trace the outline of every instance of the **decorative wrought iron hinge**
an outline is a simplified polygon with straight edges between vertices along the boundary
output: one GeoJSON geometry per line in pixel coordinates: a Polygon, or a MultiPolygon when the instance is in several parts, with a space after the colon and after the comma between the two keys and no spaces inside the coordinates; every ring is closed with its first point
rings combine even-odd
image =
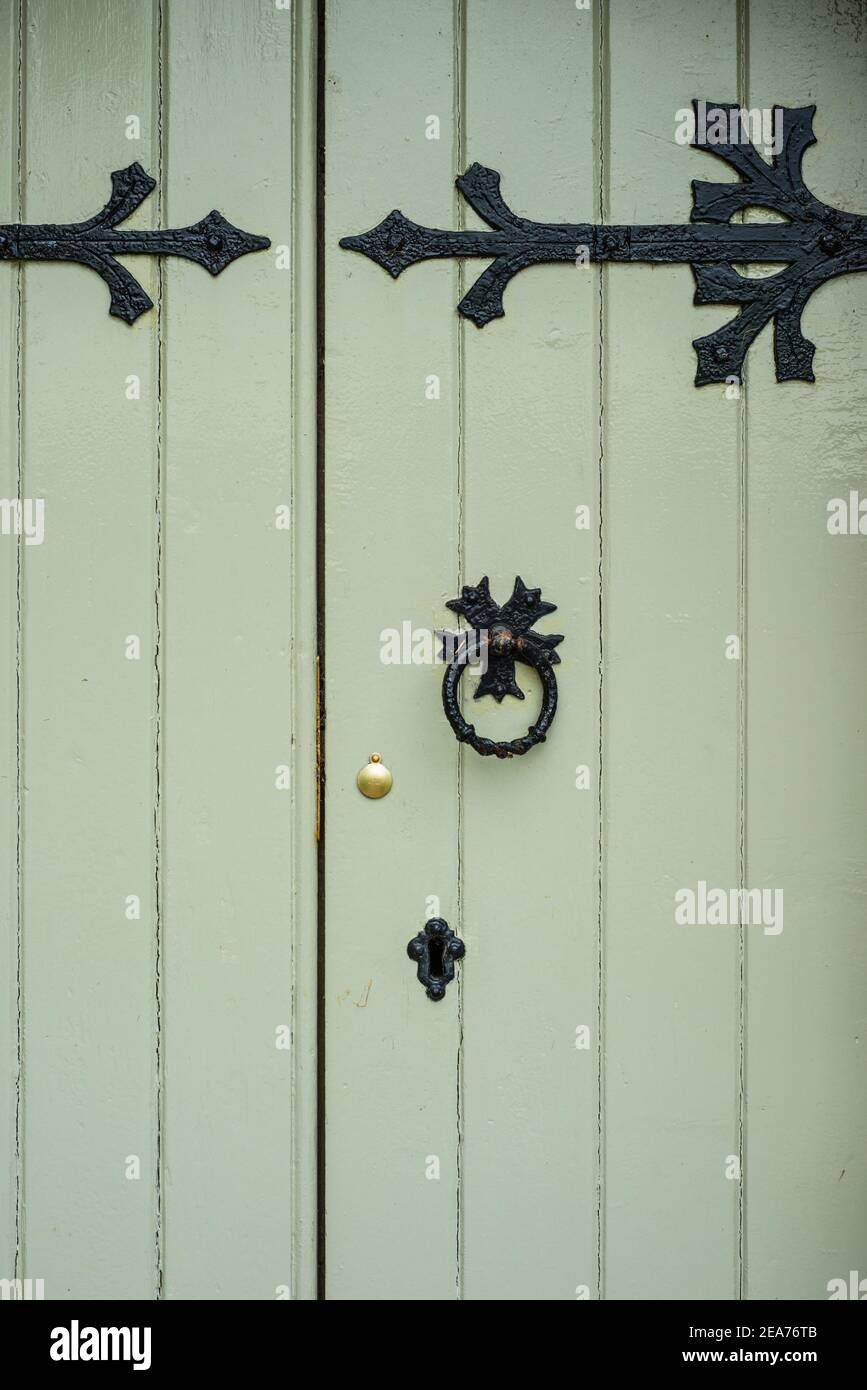
{"type": "Polygon", "coordinates": [[[693,341],[698,360],[696,386],[739,378],[746,353],[761,329],[773,318],[776,379],[813,381],[812,361],[815,347],[801,332],[801,314],[817,286],[837,276],[867,269],[867,218],[835,209],[819,201],[804,184],[801,168],[804,151],[816,141],[811,127],[815,107],[775,108],[782,121],[781,149],[768,164],[746,136],[741,108],[731,103],[694,103],[697,136],[692,145],[717,155],[738,172],[739,182],[692,181],[691,225],[637,225],[546,224],[515,215],[500,195],[500,173],[476,163],[455,181],[467,202],[493,230],[445,231],[417,225],[395,209],[377,226],[364,234],[342,238],[340,246],[367,255],[396,278],[406,267],[429,258],[480,257],[492,260],[458,305],[458,311],[481,328],[504,313],[502,298],[506,283],[529,265],[550,262],[630,262],[690,264],[696,281],[695,304],[739,304],[740,313],[721,328],[693,341]],[[700,107],[718,114],[725,130],[743,133],[737,141],[713,140],[699,122],[700,107]],[[732,216],[755,206],[781,213],[787,221],[732,225],[732,216]],[[735,271],[736,264],[778,263],[786,267],[771,276],[747,278],[735,271]]]}
{"type": "Polygon", "coordinates": [[[215,276],[242,255],[269,248],[270,239],[242,231],[230,223],[215,209],[196,224],[182,229],[116,231],[117,225],[128,218],[157,185],[137,162],[111,174],[112,196],[102,211],[83,223],[66,224],[0,225],[0,259],[70,261],[90,267],[103,279],[110,291],[110,313],[130,324],[154,305],[134,276],[114,258],[129,255],[179,256],[198,263],[215,276]]]}

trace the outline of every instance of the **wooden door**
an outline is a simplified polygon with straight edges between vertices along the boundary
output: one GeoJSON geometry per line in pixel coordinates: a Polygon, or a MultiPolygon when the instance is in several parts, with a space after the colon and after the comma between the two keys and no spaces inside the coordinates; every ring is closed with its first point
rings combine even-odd
{"type": "Polygon", "coordinates": [[[45,1298],[255,1299],[315,1296],[315,845],[314,840],[315,572],[315,26],[311,4],[277,7],[272,0],[5,0],[0,7],[0,221],[69,223],[94,215],[108,199],[111,172],[138,161],[158,182],[130,226],[187,227],[216,207],[236,225],[271,238],[271,250],[242,258],[215,281],[197,265],[138,256],[128,261],[156,306],[130,327],[109,315],[106,288],[89,268],[47,263],[0,264],[0,310],[4,333],[0,460],[4,497],[44,500],[44,540],[0,535],[2,780],[0,1278],[41,1280],[45,1298]]]}
{"type": "MultiPolygon", "coordinates": [[[[406,0],[328,0],[325,39],[325,651],[327,727],[325,1006],[327,1283],[329,1298],[828,1298],[829,1281],[864,1265],[864,1108],[853,1103],[863,1037],[865,752],[863,742],[865,543],[828,534],[828,504],[864,479],[865,277],[835,281],[810,303],[806,329],[819,344],[816,384],[775,383],[769,333],[750,351],[743,387],[695,387],[693,342],[733,311],[695,305],[687,266],[542,266],[523,271],[506,289],[505,316],[480,331],[454,312],[480,262],[430,261],[391,282],[373,264],[337,246],[398,208],[424,227],[481,227],[453,186],[473,160],[499,170],[509,207],[540,222],[688,222],[691,178],[726,178],[716,161],[677,142],[677,124],[694,97],[758,107],[816,105],[817,148],[807,154],[807,181],[828,204],[863,211],[866,31],[861,6],[764,0],[657,4],[406,0]],[[502,602],[518,573],[559,607],[543,627],[562,633],[559,713],[546,745],[504,763],[457,746],[440,709],[441,667],[383,663],[384,633],[453,626],[446,602],[485,573],[502,602]],[[677,925],[676,894],[701,886],[779,892],[785,917],[765,925],[677,925]],[[457,980],[435,1006],[424,997],[404,947],[429,916],[443,916],[467,943],[457,980]],[[357,795],[354,776],[374,748],[394,772],[394,789],[378,802],[357,795]]],[[[486,699],[476,709],[482,732],[507,739],[527,727],[524,705],[486,699]]]]}
{"type": "MultiPolygon", "coordinates": [[[[841,277],[811,298],[804,327],[818,345],[815,383],[776,383],[769,332],[751,348],[743,381],[695,388],[692,340],[731,318],[732,309],[696,305],[687,265],[533,265],[507,285],[504,316],[479,330],[455,311],[483,263],[434,258],[394,281],[341,243],[399,208],[419,225],[461,230],[481,225],[453,183],[475,160],[502,173],[502,193],[516,213],[548,223],[687,224],[692,180],[732,177],[680,136],[693,97],[761,110],[817,104],[807,183],[831,207],[864,212],[867,27],[859,0],[365,0],[1,0],[0,9],[0,223],[77,223],[105,204],[111,172],[141,163],[157,186],[128,224],[141,230],[190,226],[212,208],[271,243],[217,278],[179,259],[128,258],[154,306],[130,327],[109,315],[106,288],[86,266],[0,259],[0,604],[0,1297],[29,1278],[51,1299],[823,1299],[865,1263],[864,868],[867,542],[858,530],[864,472],[867,276],[841,277]],[[486,574],[500,603],[519,576],[558,608],[537,630],[561,634],[557,714],[546,742],[520,758],[481,757],[456,741],[443,713],[433,633],[457,622],[447,603],[486,574]],[[426,998],[406,945],[432,917],[445,919],[467,948],[440,1002],[426,998]],[[752,926],[679,922],[683,899],[717,891],[766,893],[771,917],[752,926]],[[394,776],[388,796],[366,800],[355,778],[375,750],[394,776]],[[16,504],[43,502],[44,535],[15,528],[16,504]]],[[[541,693],[537,675],[518,665],[525,701],[463,698],[481,733],[506,740],[524,733],[541,693]]]]}

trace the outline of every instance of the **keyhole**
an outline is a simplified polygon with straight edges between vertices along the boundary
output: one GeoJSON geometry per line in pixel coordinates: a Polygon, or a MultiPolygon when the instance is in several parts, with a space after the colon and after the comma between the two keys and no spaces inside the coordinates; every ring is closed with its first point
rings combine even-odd
{"type": "Polygon", "coordinates": [[[429,943],[429,973],[431,978],[436,979],[442,978],[444,973],[444,959],[445,943],[442,937],[431,937],[429,943]]]}

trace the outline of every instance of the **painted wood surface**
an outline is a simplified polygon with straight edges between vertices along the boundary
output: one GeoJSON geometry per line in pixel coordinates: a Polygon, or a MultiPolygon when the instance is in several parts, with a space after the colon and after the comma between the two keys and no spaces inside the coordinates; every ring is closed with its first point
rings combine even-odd
{"type": "MultiPolygon", "coordinates": [[[[3,632],[4,785],[4,928],[4,1035],[3,1114],[19,1164],[20,1221],[4,1181],[3,1271],[45,1280],[45,1297],[285,1298],[313,1296],[315,955],[313,498],[315,353],[313,276],[315,41],[312,5],[152,4],[147,0],[30,0],[3,7],[4,36],[24,33],[20,67],[13,42],[3,44],[2,112],[12,131],[22,95],[24,219],[72,221],[95,212],[107,198],[110,171],[138,160],[160,185],[137,215],[140,225],[187,225],[217,205],[233,222],[272,237],[272,251],[236,263],[217,281],[192,264],[135,259],[135,269],[157,306],[131,329],[109,317],[104,285],[83,267],[26,266],[21,330],[4,365],[3,486],[15,495],[17,405],[23,433],[20,487],[46,502],[45,544],[31,547],[2,538],[3,593],[14,619],[20,563],[21,837],[15,833],[15,625],[3,632]],[[17,974],[15,853],[21,857],[21,974],[17,974]],[[15,1047],[23,1053],[21,1106],[15,1106],[15,1047]]],[[[15,213],[15,139],[3,142],[3,195],[15,213]]],[[[17,273],[4,266],[2,316],[15,330],[17,273]]]]}
{"type": "MultiPolygon", "coordinates": [[[[719,389],[695,389],[692,340],[718,323],[720,310],[694,308],[689,267],[612,267],[606,271],[604,330],[603,854],[604,870],[604,1294],[612,1298],[730,1298],[736,1293],[738,1182],[726,1176],[729,1156],[738,1157],[739,942],[737,929],[674,925],[674,893],[698,883],[738,885],[739,662],[726,659],[726,638],[737,633],[739,570],[739,404],[719,389]]],[[[677,33],[646,7],[612,5],[604,29],[607,218],[614,222],[688,222],[691,177],[717,177],[717,161],[675,143],[676,113],[701,94],[737,93],[736,5],[711,0],[677,8],[677,33]]]]}
{"type": "MultiPolygon", "coordinates": [[[[473,948],[463,978],[463,1285],[470,1299],[557,1298],[597,1282],[598,833],[599,719],[599,285],[592,270],[575,267],[553,282],[540,266],[510,285],[507,315],[494,334],[463,327],[463,582],[488,574],[505,599],[517,574],[559,607],[539,628],[566,634],[557,674],[563,700],[545,748],[509,763],[464,752],[463,921],[473,948]],[[578,530],[579,508],[587,506],[590,525],[578,530]],[[577,788],[583,766],[588,768],[587,789],[577,788]]],[[[503,171],[505,195],[512,206],[547,221],[569,221],[585,197],[594,216],[593,175],[599,153],[594,125],[585,118],[594,101],[595,70],[592,19],[563,5],[540,18],[530,7],[513,7],[504,36],[501,7],[487,0],[466,7],[462,169],[476,158],[503,171]],[[518,81],[521,67],[542,73],[552,97],[539,120],[539,86],[518,81]]],[[[494,712],[486,699],[466,714],[488,733],[507,723],[523,733],[540,698],[538,679],[525,679],[525,704],[507,700],[494,712]]],[[[419,713],[436,724],[443,745],[451,735],[435,706],[419,713]]]]}
{"type": "Polygon", "coordinates": [[[442,1008],[428,1007],[406,954],[406,944],[430,916],[442,915],[457,930],[463,926],[458,886],[460,812],[457,750],[430,713],[437,706],[439,673],[432,665],[384,665],[380,659],[384,629],[444,627],[461,568],[457,548],[460,483],[458,350],[453,323],[457,273],[448,262],[431,267],[422,305],[403,296],[382,296],[382,286],[336,247],[340,234],[372,225],[404,193],[415,195],[419,219],[444,226],[454,214],[454,134],[449,128],[456,57],[449,11],[421,0],[387,9],[329,6],[326,15],[326,314],[325,634],[326,764],[325,856],[328,867],[325,944],[328,1297],[403,1298],[450,1299],[459,1292],[456,1260],[459,1135],[457,1062],[461,1026],[453,998],[442,1008]],[[356,772],[377,750],[394,775],[394,791],[381,801],[366,801],[355,788],[356,772]],[[447,127],[440,142],[424,141],[425,117],[439,111],[447,127]],[[439,401],[425,395],[432,375],[440,381],[439,401]]]}
{"type": "MultiPolygon", "coordinates": [[[[806,4],[562,4],[356,5],[330,0],[326,29],[326,558],[328,831],[326,863],[327,1239],[329,1296],[472,1298],[826,1298],[828,1281],[864,1264],[864,1116],[856,1082],[863,1027],[863,773],[859,742],[865,572],[858,539],[828,537],[825,505],[863,477],[864,285],[855,277],[818,296],[806,321],[820,342],[817,386],[774,384],[768,334],[752,350],[745,387],[695,389],[692,341],[729,311],[694,307],[687,267],[525,270],[506,290],[506,317],[479,333],[453,312],[467,275],[452,263],[425,263],[393,284],[371,264],[334,248],[339,236],[372,227],[393,206],[428,226],[477,225],[449,193],[453,176],[474,160],[500,168],[509,205],[538,220],[688,221],[691,178],[725,178],[715,161],[676,142],[677,114],[697,96],[759,105],[819,103],[819,147],[807,156],[819,196],[861,212],[864,32],[861,7],[811,0],[806,4]],[[546,626],[565,633],[558,719],[547,746],[509,765],[457,754],[439,705],[438,670],[376,665],[379,629],[438,624],[455,585],[489,573],[498,594],[519,571],[561,606],[546,626]],[[442,910],[468,943],[458,983],[436,1007],[426,1001],[402,952],[430,882],[448,884],[442,910]],[[782,889],[785,927],[676,925],[676,894],[701,883],[731,890],[782,889]],[[395,769],[395,788],[384,803],[364,803],[352,781],[370,746],[395,769]],[[589,1024],[590,1051],[575,1050],[576,1026],[589,1024]],[[438,401],[423,398],[432,373],[441,379],[438,401]],[[575,531],[576,506],[585,503],[592,523],[575,531]],[[436,1180],[423,1155],[446,1152],[436,1180]],[[588,790],[575,787],[577,765],[589,767],[588,790]]],[[[518,733],[525,706],[476,712],[486,732],[518,733]]]]}
{"type": "MultiPolygon", "coordinates": [[[[864,601],[867,590],[867,539],[862,535],[828,535],[828,502],[866,491],[867,276],[838,281],[814,297],[805,316],[805,332],[816,344],[816,387],[796,386],[789,402],[774,389],[767,349],[751,365],[747,395],[746,722],[747,784],[745,855],[750,884],[784,891],[785,927],[778,936],[751,932],[747,947],[746,1090],[746,1214],[747,1294],[754,1298],[822,1298],[828,1282],[867,1268],[867,1115],[864,1104],[864,1041],[867,1030],[867,935],[865,929],[867,769],[862,692],[867,678],[864,601]]],[[[817,103],[816,144],[805,156],[805,181],[827,203],[861,213],[867,212],[867,179],[863,135],[867,122],[867,14],[861,5],[811,2],[794,9],[770,0],[752,16],[747,84],[750,102],[817,103]]]]}
{"type": "MultiPolygon", "coordinates": [[[[44,1278],[46,1296],[147,1297],[152,1293],[156,1212],[153,806],[154,802],[153,541],[156,366],[153,321],[129,329],[108,317],[104,286],[88,270],[51,265],[25,267],[22,337],[22,482],[24,497],[45,498],[45,542],[23,549],[21,616],[22,826],[22,1265],[25,1276],[44,1278]],[[134,894],[141,902],[140,920],[127,920],[126,900],[134,894]],[[127,400],[127,379],[140,381],[140,400],[127,400]],[[140,640],[141,659],[126,659],[131,637],[140,640]]],[[[25,11],[23,66],[24,220],[78,220],[94,213],[106,200],[109,173],[137,156],[146,168],[155,161],[150,12],[132,0],[79,13],[46,0],[31,0],[25,11]],[[86,53],[89,80],[69,85],[69,58],[86,53]],[[126,115],[141,119],[141,140],[125,139],[126,115]]],[[[154,298],[157,283],[152,265],[144,264],[141,281],[154,298]]],[[[143,206],[139,225],[153,225],[155,207],[143,206]]]]}
{"type": "MultiPolygon", "coordinates": [[[[0,939],[0,1189],[0,1277],[16,1277],[20,1186],[19,1097],[20,1055],[19,1013],[18,824],[18,746],[19,562],[21,543],[13,533],[0,536],[0,600],[3,616],[0,656],[0,939]]],[[[0,197],[11,218],[19,219],[18,17],[11,5],[0,9],[0,197]]],[[[0,353],[0,389],[3,401],[0,416],[0,491],[9,502],[19,497],[18,440],[19,359],[16,350],[0,353]]],[[[5,344],[16,345],[20,307],[19,275],[0,275],[0,330],[5,344]]]]}
{"type": "MultiPolygon", "coordinates": [[[[397,282],[336,244],[398,206],[422,224],[475,226],[452,181],[474,159],[501,169],[509,204],[539,220],[687,221],[691,179],[725,177],[711,157],[676,143],[677,113],[694,97],[819,106],[806,178],[829,203],[864,212],[867,24],[855,0],[571,4],[563,0],[325,0],[324,226],[317,228],[317,6],[258,0],[9,0],[0,6],[0,220],[75,220],[103,205],[110,171],[139,159],[160,184],[135,217],[141,227],[190,223],[213,206],[274,244],[213,280],[194,264],[134,262],[157,307],[130,330],[108,316],[104,285],[80,266],[0,266],[0,492],[45,502],[44,543],[0,534],[0,722],[0,1126],[0,1278],[44,1278],[46,1297],[309,1298],[316,1294],[316,1027],[315,664],[324,670],[324,1171],[326,1296],[335,1299],[827,1298],[829,1281],[865,1268],[864,923],[864,537],[828,534],[827,503],[864,489],[866,276],[833,283],[811,301],[804,327],[818,343],[816,385],[774,383],[768,333],[753,347],[743,389],[694,388],[692,341],[729,311],[694,307],[688,268],[539,266],[508,286],[505,318],[479,333],[454,313],[469,273],[447,260],[414,268],[397,282]],[[443,718],[436,664],[381,660],[388,629],[424,635],[454,622],[445,602],[485,572],[502,598],[518,573],[559,606],[543,627],[563,633],[559,715],[546,746],[509,764],[460,751],[443,718]],[[783,927],[676,925],[675,894],[699,884],[783,893],[783,927]],[[444,915],[468,945],[457,982],[435,1007],[417,984],[405,945],[430,915],[444,915]],[[317,241],[324,236],[323,514],[317,518],[317,241]],[[354,776],[375,749],[395,774],[390,797],[365,802],[354,776]],[[325,579],[317,634],[317,519],[325,579]]],[[[519,667],[526,702],[465,704],[485,733],[524,730],[539,683],[519,667]]]]}

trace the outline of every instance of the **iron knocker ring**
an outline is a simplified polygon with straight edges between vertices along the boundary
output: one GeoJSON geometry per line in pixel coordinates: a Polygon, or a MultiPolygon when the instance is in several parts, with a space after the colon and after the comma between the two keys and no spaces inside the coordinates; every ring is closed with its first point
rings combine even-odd
{"type": "Polygon", "coordinates": [[[479,755],[506,758],[523,755],[545,740],[556,713],[558,693],[553,665],[560,663],[554,647],[563,640],[562,635],[537,633],[530,630],[538,618],[557,607],[541,600],[541,589],[527,589],[520,577],[516,578],[513,594],[507,603],[500,608],[490,596],[487,576],[475,586],[464,586],[461,599],[449,600],[448,607],[466,617],[472,625],[471,633],[441,634],[446,665],[442,688],[443,709],[458,741],[469,744],[479,755]],[[515,663],[519,661],[536,669],[544,686],[540,714],[524,736],[509,741],[498,741],[479,734],[461,711],[458,697],[459,685],[471,651],[483,657],[483,673],[474,698],[491,695],[499,702],[507,695],[525,698],[515,679],[515,663]]]}

